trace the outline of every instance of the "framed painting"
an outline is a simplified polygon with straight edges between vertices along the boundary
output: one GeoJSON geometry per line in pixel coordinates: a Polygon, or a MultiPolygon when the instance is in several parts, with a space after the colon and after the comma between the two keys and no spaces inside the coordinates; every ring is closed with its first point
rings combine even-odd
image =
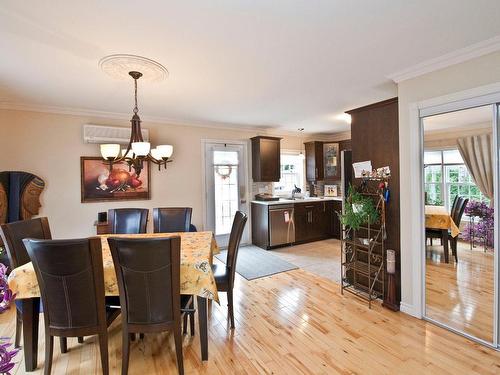
{"type": "Polygon", "coordinates": [[[131,167],[124,161],[113,165],[111,171],[108,164],[100,157],[81,157],[81,203],[128,200],[145,200],[150,199],[150,163],[146,161],[138,176],[133,167],[131,167]]]}

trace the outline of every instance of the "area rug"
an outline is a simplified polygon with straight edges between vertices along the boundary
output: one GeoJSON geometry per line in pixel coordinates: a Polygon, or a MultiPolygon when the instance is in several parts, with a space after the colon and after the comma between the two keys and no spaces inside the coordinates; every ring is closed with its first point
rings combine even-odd
{"type": "MultiPolygon", "coordinates": [[[[256,279],[291,270],[298,269],[298,267],[273,255],[272,256],[272,251],[267,251],[252,245],[240,247],[237,260],[236,272],[246,279],[251,280],[256,279]]],[[[227,251],[223,250],[219,254],[215,255],[216,258],[226,264],[227,251]]]]}

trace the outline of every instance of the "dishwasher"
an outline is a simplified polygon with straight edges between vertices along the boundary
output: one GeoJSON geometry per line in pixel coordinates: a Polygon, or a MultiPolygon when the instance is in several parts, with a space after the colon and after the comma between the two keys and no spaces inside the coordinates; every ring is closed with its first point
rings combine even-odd
{"type": "Polygon", "coordinates": [[[273,205],[269,207],[269,224],[270,228],[269,235],[269,243],[270,247],[288,244],[295,242],[294,205],[273,205]]]}

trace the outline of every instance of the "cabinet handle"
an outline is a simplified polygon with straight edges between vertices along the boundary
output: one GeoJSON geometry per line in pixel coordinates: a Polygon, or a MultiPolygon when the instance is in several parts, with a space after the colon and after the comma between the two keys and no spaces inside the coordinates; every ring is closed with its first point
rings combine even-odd
{"type": "Polygon", "coordinates": [[[317,179],[318,175],[318,168],[315,168],[315,176],[317,179]]]}

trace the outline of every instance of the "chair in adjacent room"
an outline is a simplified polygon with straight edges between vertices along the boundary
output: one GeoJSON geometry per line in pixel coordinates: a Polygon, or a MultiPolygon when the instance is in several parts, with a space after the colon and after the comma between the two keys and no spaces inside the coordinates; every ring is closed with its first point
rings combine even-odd
{"type": "MultiPolygon", "coordinates": [[[[443,245],[442,240],[442,235],[441,231],[434,229],[428,229],[426,228],[425,234],[426,238],[424,239],[429,239],[430,241],[430,245],[433,246],[433,239],[435,238],[440,239],[441,243],[441,247],[443,245]]],[[[450,212],[450,215],[453,219],[453,216],[456,210],[459,203],[459,202],[464,199],[458,195],[456,195],[453,201],[450,212]]]]}
{"type": "Polygon", "coordinates": [[[236,266],[238,251],[244,228],[248,218],[246,214],[240,211],[237,211],[234,218],[228,244],[226,264],[216,264],[212,265],[215,280],[218,291],[227,292],[228,304],[228,315],[231,325],[231,329],[235,328],[234,318],[233,297],[233,291],[236,266]]]}
{"type": "Polygon", "coordinates": [[[153,208],[153,216],[154,232],[158,233],[190,232],[190,229],[192,212],[192,208],[188,207],[165,207],[161,208],[153,208]]]}
{"type": "Polygon", "coordinates": [[[135,234],[146,233],[147,223],[149,211],[148,209],[136,208],[122,208],[118,209],[112,209],[108,210],[108,214],[109,230],[111,234],[135,234]]]}
{"type": "Polygon", "coordinates": [[[45,338],[45,360],[44,375],[51,374],[54,337],[80,337],[94,335],[98,335],[100,348],[102,371],[105,375],[109,374],[107,324],[104,289],[104,277],[101,241],[98,237],[79,239],[57,240],[23,239],[23,241],[34,267],[44,306],[45,338]]]}
{"type": "Polygon", "coordinates": [[[173,330],[179,375],[184,373],[183,366],[181,322],[182,314],[181,309],[191,305],[191,296],[180,296],[180,237],[176,236],[169,238],[108,238],[117,278],[122,309],[122,375],[128,374],[131,334],[142,333],[156,333],[173,330]]]}
{"type": "MultiPolygon", "coordinates": [[[[455,223],[458,228],[460,227],[460,224],[466,207],[468,203],[469,199],[465,198],[467,199],[462,199],[460,203],[457,206],[455,212],[452,213],[452,219],[455,223]]],[[[448,236],[448,238],[450,242],[453,256],[454,255],[456,262],[458,262],[458,257],[457,246],[458,236],[453,237],[449,231],[448,236]]]]}

